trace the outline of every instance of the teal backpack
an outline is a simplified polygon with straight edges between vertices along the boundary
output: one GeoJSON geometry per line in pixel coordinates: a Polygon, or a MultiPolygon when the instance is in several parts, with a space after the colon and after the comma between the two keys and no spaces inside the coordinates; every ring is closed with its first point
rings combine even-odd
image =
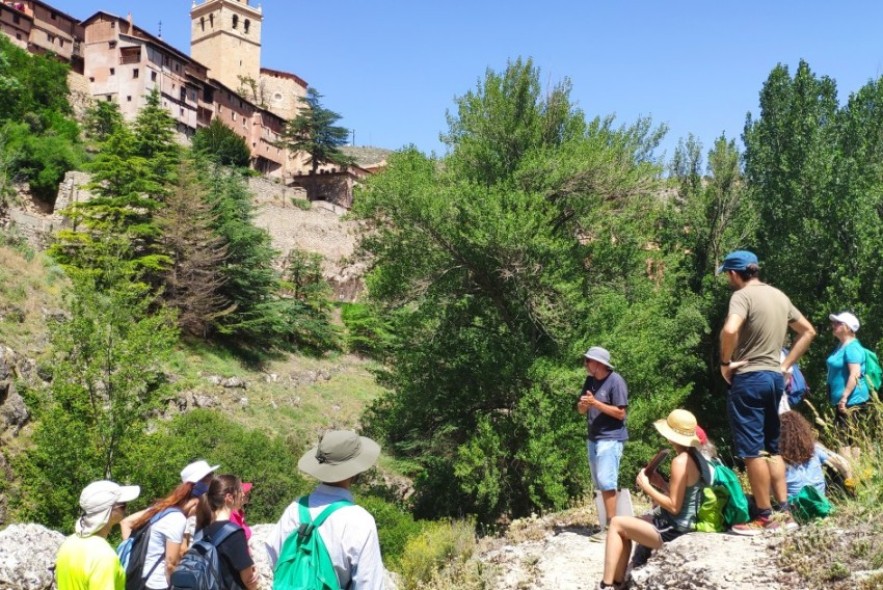
{"type": "Polygon", "coordinates": [[[710,463],[713,470],[713,476],[712,485],[703,490],[704,496],[699,508],[696,529],[705,532],[721,532],[735,524],[746,523],[749,519],[749,505],[736,473],[717,459],[712,459],[710,463]]]}
{"type": "Polygon", "coordinates": [[[870,349],[864,348],[865,354],[865,365],[864,376],[871,392],[879,392],[883,378],[883,370],[881,367],[879,359],[876,353],[870,349]]]}
{"type": "Polygon", "coordinates": [[[300,527],[284,541],[274,572],[273,590],[340,590],[336,573],[327,550],[317,530],[332,513],[338,509],[353,504],[347,500],[340,500],[329,505],[312,521],[310,517],[308,495],[298,499],[300,527]]]}

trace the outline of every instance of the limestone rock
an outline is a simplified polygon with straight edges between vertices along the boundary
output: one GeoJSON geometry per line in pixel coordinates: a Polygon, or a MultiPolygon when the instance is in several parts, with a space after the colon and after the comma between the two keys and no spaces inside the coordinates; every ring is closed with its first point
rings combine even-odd
{"type": "Polygon", "coordinates": [[[17,524],[0,531],[0,590],[49,590],[53,585],[53,574],[51,568],[54,564],[56,552],[64,539],[64,535],[36,524],[17,524]]]}
{"type": "Polygon", "coordinates": [[[226,379],[221,382],[221,386],[225,388],[235,389],[236,388],[247,389],[246,381],[239,377],[231,377],[226,379]]]}
{"type": "Polygon", "coordinates": [[[29,411],[20,395],[16,392],[14,384],[12,380],[0,380],[0,436],[5,435],[10,435],[15,436],[27,422],[30,417],[29,411]]]}

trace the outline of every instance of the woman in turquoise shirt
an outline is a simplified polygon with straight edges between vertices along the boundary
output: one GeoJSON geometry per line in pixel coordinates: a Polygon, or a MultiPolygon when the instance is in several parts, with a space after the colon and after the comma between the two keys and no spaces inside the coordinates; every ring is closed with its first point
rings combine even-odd
{"type": "Polygon", "coordinates": [[[850,416],[869,400],[869,390],[864,378],[865,364],[865,352],[855,335],[860,326],[859,320],[850,312],[829,315],[832,331],[839,344],[827,359],[827,383],[830,404],[837,409],[838,424],[846,425],[850,416]]]}

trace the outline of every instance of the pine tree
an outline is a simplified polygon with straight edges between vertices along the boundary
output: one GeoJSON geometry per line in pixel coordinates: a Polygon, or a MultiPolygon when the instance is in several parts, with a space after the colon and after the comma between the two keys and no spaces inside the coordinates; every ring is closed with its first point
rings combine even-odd
{"type": "Polygon", "coordinates": [[[321,164],[336,164],[343,167],[352,164],[352,159],[342,152],[339,148],[347,143],[349,132],[346,128],[336,125],[341,115],[322,106],[321,102],[322,96],[315,88],[309,88],[305,97],[299,97],[301,108],[297,116],[288,123],[282,135],[282,142],[291,153],[301,152],[308,154],[308,161],[311,166],[310,174],[315,174],[321,164]]]}
{"type": "Polygon", "coordinates": [[[157,216],[157,223],[162,233],[159,241],[164,253],[170,260],[169,268],[162,274],[163,288],[162,296],[167,306],[178,311],[178,326],[184,333],[203,338],[208,337],[211,325],[221,317],[233,312],[235,308],[221,292],[226,281],[222,268],[227,256],[224,240],[217,235],[212,228],[214,219],[206,199],[206,189],[199,177],[192,161],[184,161],[180,167],[176,184],[166,197],[164,206],[157,216]]]}

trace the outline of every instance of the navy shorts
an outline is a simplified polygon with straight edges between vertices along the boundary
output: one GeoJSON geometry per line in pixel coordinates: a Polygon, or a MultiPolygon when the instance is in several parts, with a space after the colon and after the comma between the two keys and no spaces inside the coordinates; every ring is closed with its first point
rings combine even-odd
{"type": "Polygon", "coordinates": [[[778,407],[784,391],[784,377],[779,371],[755,371],[734,375],[728,394],[727,405],[730,425],[733,436],[734,451],[736,456],[744,459],[760,457],[766,454],[777,455],[780,430],[778,407]]]}

